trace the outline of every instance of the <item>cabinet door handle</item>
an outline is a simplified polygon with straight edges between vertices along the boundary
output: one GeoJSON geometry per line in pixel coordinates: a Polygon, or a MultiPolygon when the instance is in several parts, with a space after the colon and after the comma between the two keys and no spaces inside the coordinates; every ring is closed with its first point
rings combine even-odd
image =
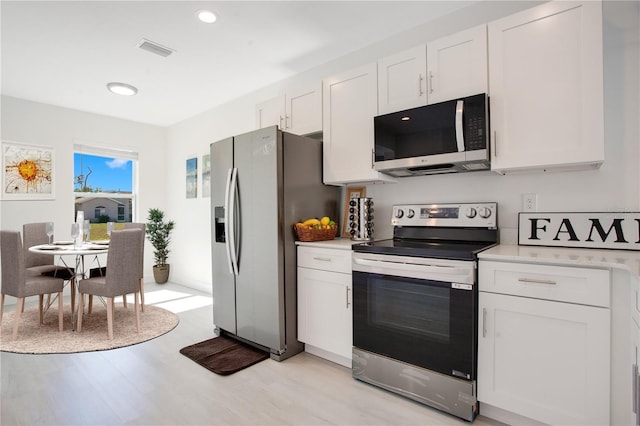
{"type": "Polygon", "coordinates": [[[281,130],[284,129],[282,125],[283,125],[283,117],[281,114],[279,117],[279,127],[281,130]]]}
{"type": "Polygon", "coordinates": [[[376,150],[372,149],[371,163],[371,167],[372,169],[374,168],[375,158],[375,151],[376,150]]]}
{"type": "Polygon", "coordinates": [[[332,259],[328,257],[320,257],[314,256],[313,259],[318,261],[331,262],[332,259]]]}
{"type": "Polygon", "coordinates": [[[482,315],[483,315],[482,320],[482,328],[483,338],[486,337],[486,318],[487,312],[486,308],[483,308],[482,315]]]}
{"type": "Polygon", "coordinates": [[[527,278],[519,278],[518,280],[519,282],[528,283],[534,283],[552,285],[557,285],[556,281],[550,280],[535,279],[527,278]]]}
{"type": "Polygon", "coordinates": [[[429,78],[428,82],[429,90],[429,94],[432,94],[434,90],[433,89],[433,74],[430,70],[429,72],[429,78]]]}
{"type": "Polygon", "coordinates": [[[287,115],[285,115],[285,128],[288,129],[290,128],[289,120],[289,116],[287,115]]]}
{"type": "Polygon", "coordinates": [[[350,288],[348,287],[346,287],[346,308],[349,308],[350,304],[349,298],[350,288]]]}
{"type": "Polygon", "coordinates": [[[497,146],[497,135],[496,131],[494,131],[493,140],[493,145],[492,147],[493,155],[496,159],[498,155],[497,146]]]}
{"type": "Polygon", "coordinates": [[[423,78],[422,74],[419,74],[418,83],[418,94],[420,98],[423,94],[423,91],[422,86],[423,78]]]}
{"type": "Polygon", "coordinates": [[[638,414],[638,410],[640,402],[639,403],[638,394],[638,378],[640,377],[638,374],[638,365],[633,363],[632,368],[632,380],[633,408],[633,413],[634,413],[638,414]]]}

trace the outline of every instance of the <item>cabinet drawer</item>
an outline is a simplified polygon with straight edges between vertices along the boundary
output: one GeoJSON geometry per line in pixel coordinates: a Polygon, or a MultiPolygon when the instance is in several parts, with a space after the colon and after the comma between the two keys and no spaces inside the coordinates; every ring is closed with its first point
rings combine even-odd
{"type": "Polygon", "coordinates": [[[298,249],[298,267],[303,267],[321,270],[345,273],[351,274],[352,269],[351,262],[351,250],[317,248],[313,247],[306,247],[300,246],[298,249]]]}
{"type": "Polygon", "coordinates": [[[610,307],[610,274],[608,270],[559,266],[485,261],[479,261],[479,290],[489,292],[542,299],[605,307],[610,307]]]}

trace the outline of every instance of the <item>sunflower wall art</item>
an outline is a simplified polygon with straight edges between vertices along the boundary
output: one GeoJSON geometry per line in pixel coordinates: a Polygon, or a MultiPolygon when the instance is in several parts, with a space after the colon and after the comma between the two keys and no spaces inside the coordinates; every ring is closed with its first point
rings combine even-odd
{"type": "Polygon", "coordinates": [[[2,141],[2,199],[9,200],[54,199],[54,150],[50,147],[20,144],[2,141]]]}

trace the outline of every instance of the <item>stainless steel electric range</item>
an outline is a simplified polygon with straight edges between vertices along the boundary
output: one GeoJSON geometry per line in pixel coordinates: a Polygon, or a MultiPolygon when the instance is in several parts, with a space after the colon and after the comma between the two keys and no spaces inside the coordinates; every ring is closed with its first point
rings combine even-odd
{"type": "Polygon", "coordinates": [[[477,203],[398,205],[393,207],[393,239],[353,244],[353,374],[355,378],[400,394],[472,422],[478,412],[476,393],[477,337],[477,253],[498,244],[497,203],[477,203]]]}

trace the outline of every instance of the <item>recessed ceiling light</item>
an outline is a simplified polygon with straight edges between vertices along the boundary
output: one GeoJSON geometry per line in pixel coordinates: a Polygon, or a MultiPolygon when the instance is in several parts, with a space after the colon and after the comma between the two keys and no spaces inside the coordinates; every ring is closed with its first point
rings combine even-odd
{"type": "Polygon", "coordinates": [[[127,96],[131,96],[136,94],[138,90],[137,88],[131,85],[123,83],[113,82],[107,84],[108,90],[115,94],[127,96]]]}
{"type": "Polygon", "coordinates": [[[212,12],[208,10],[199,10],[199,11],[195,13],[199,20],[205,23],[213,23],[217,20],[217,16],[212,12]]]}

